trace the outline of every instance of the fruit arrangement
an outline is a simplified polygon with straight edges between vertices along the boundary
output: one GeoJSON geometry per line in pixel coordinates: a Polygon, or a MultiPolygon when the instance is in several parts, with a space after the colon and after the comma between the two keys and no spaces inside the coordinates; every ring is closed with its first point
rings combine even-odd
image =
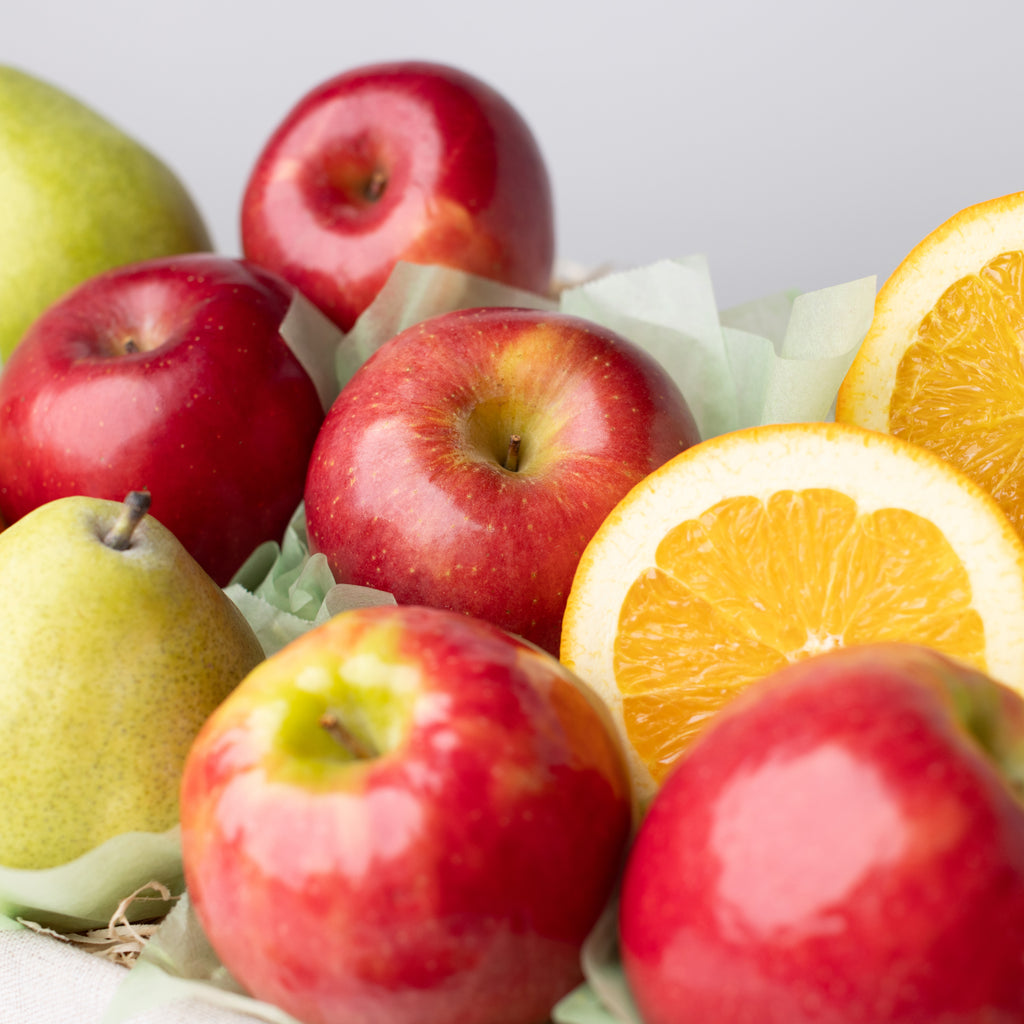
{"type": "Polygon", "coordinates": [[[239,195],[241,254],[216,254],[185,187],[162,162],[76,100],[17,70],[0,68],[0,170],[20,198],[1,214],[0,369],[0,731],[8,755],[0,772],[0,928],[49,931],[63,941],[123,925],[139,938],[103,1024],[118,1024],[167,1000],[198,998],[260,1020],[306,1024],[689,1024],[823,1024],[1014,1021],[1024,1018],[1024,500],[1017,470],[1024,199],[1011,196],[963,210],[917,246],[876,296],[874,277],[719,311],[699,256],[559,282],[551,191],[542,154],[521,115],[490,86],[449,66],[410,61],[350,69],[310,90],[270,135],[239,195]],[[57,150],[77,160],[73,181],[47,162],[57,150]]]}

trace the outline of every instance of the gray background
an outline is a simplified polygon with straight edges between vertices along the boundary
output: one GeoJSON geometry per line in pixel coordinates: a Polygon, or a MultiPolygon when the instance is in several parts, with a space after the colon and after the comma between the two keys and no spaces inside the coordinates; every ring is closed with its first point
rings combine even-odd
{"type": "Polygon", "coordinates": [[[883,280],[918,239],[962,206],[1024,188],[1021,57],[1024,5],[1017,0],[971,4],[788,0],[676,4],[669,0],[631,0],[619,4],[525,0],[495,4],[471,0],[251,0],[247,4],[217,0],[91,0],[87,3],[10,0],[0,11],[0,57],[74,92],[159,153],[187,181],[224,253],[238,253],[237,208],[250,167],[267,136],[304,91],[345,68],[379,60],[416,57],[453,63],[482,77],[510,98],[532,125],[548,161],[555,187],[559,257],[588,265],[632,266],[671,256],[707,255],[719,304],[726,306],[785,288],[808,290],[872,274],[883,280]]]}

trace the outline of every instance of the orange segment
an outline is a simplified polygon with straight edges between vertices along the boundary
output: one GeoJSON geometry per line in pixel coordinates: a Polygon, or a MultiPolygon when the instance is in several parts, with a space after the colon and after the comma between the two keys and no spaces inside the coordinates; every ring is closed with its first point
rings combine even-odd
{"type": "Polygon", "coordinates": [[[782,666],[837,646],[914,637],[985,668],[984,627],[971,602],[971,586],[961,561],[932,522],[900,509],[885,509],[860,515],[850,497],[829,489],[777,492],[764,502],[745,495],[725,500],[694,520],[687,520],[670,530],[657,548],[654,567],[634,580],[623,600],[614,650],[614,671],[622,697],[622,714],[630,743],[658,782],[710,714],[740,688],[782,666]],[[687,678],[685,691],[666,701],[664,678],[687,678]]]}
{"type": "Polygon", "coordinates": [[[963,470],[994,496],[1019,531],[1024,536],[1024,283],[1024,197],[1023,193],[971,206],[946,222],[911,251],[879,293],[873,324],[838,394],[836,419],[892,433],[931,450],[963,470]]]}
{"type": "Polygon", "coordinates": [[[784,665],[835,647],[889,640],[917,642],[945,651],[1024,690],[1024,544],[989,495],[941,458],[895,437],[839,424],[791,424],[741,431],[706,441],[671,461],[634,488],[606,520],[585,551],[571,591],[563,627],[561,659],[596,690],[610,710],[631,759],[639,797],[645,802],[708,718],[743,687],[784,665]]]}

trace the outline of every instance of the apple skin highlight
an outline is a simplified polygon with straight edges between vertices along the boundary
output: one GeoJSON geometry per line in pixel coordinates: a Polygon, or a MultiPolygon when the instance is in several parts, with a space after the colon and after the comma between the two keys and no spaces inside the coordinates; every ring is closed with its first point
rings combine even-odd
{"type": "Polygon", "coordinates": [[[792,665],[744,692],[720,712],[666,779],[641,826],[624,873],[619,924],[625,974],[646,1024],[687,1024],[714,1020],[720,1024],[823,1024],[838,1021],[878,1024],[1007,1022],[1024,1019],[1024,810],[1016,793],[1024,735],[1024,703],[1016,692],[945,656],[913,645],[875,644],[820,655],[792,665]]]}
{"type": "Polygon", "coordinates": [[[346,332],[378,293],[398,261],[447,266],[539,294],[549,293],[554,263],[554,215],[551,183],[538,143],[522,116],[493,88],[465,72],[439,64],[411,60],[352,69],[323,82],[303,96],[270,136],[251,171],[241,205],[241,235],[244,254],[292,282],[346,332]]]}

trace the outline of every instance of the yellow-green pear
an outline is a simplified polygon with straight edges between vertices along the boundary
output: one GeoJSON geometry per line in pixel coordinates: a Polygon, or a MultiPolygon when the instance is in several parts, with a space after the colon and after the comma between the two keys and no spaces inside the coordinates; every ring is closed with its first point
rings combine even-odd
{"type": "Polygon", "coordinates": [[[147,513],[148,495],[134,491],[123,503],[75,496],[46,503],[0,532],[0,816],[0,866],[31,869],[52,867],[68,862],[115,835],[129,831],[166,831],[178,822],[178,792],[185,756],[203,721],[263,657],[262,647],[245,618],[166,527],[147,513]]]}
{"type": "Polygon", "coordinates": [[[69,288],[111,267],[159,256],[210,250],[211,243],[204,221],[180,179],[163,161],[95,111],[58,88],[16,68],[0,65],[0,357],[5,359],[37,316],[69,288]]]}

